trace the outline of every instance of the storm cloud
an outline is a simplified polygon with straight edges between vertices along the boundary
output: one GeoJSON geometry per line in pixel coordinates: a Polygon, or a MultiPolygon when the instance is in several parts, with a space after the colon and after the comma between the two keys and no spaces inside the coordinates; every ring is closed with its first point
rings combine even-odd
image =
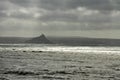
{"type": "Polygon", "coordinates": [[[81,7],[85,7],[90,9],[101,10],[111,10],[115,9],[116,10],[120,10],[120,1],[118,0],[33,0],[35,1],[31,0],[8,0],[11,2],[15,4],[19,4],[18,5],[27,7],[28,6],[39,6],[41,8],[42,6],[42,8],[55,10],[56,9],[74,9],[81,6],[81,7]]]}
{"type": "MultiPolygon", "coordinates": [[[[66,32],[64,31],[71,33],[71,34],[67,36],[73,35],[72,34],[72,32],[78,31],[75,33],[80,34],[80,31],[90,31],[94,30],[96,31],[115,30],[120,30],[120,1],[118,0],[0,0],[0,35],[2,36],[7,35],[9,34],[14,35],[14,33],[19,32],[19,35],[22,36],[25,34],[29,34],[29,36],[37,35],[41,33],[45,33],[52,36],[55,36],[53,35],[55,31],[60,33],[62,35],[63,31],[66,32]]],[[[91,34],[93,34],[92,31],[91,34]]]]}

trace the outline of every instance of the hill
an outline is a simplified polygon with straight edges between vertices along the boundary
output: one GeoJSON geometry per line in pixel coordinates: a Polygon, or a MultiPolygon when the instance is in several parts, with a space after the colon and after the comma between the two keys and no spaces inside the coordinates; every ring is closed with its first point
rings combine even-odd
{"type": "Polygon", "coordinates": [[[38,37],[36,37],[26,41],[26,43],[40,43],[47,44],[51,44],[52,42],[46,38],[47,37],[43,34],[38,37]]]}

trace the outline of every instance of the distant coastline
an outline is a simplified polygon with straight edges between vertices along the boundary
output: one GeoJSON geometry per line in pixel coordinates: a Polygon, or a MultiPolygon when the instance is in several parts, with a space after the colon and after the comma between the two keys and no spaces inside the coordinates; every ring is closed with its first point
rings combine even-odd
{"type": "Polygon", "coordinates": [[[105,38],[107,39],[103,38],[92,38],[78,37],[75,38],[71,37],[72,38],[68,37],[70,38],[66,37],[67,38],[63,37],[56,37],[58,38],[54,37],[47,37],[43,34],[37,37],[32,38],[18,37],[0,37],[0,43],[3,44],[13,44],[17,43],[15,44],[20,43],[18,44],[22,43],[26,43],[39,44],[61,44],[71,46],[120,46],[120,39],[109,39],[105,38]]]}

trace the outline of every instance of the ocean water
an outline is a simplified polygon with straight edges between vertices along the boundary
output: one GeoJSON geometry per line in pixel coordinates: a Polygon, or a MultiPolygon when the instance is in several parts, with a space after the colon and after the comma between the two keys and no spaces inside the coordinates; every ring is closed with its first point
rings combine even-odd
{"type": "Polygon", "coordinates": [[[105,47],[104,45],[104,47],[100,46],[102,47],[98,46],[62,46],[64,45],[60,46],[58,45],[44,44],[0,44],[0,49],[1,51],[5,49],[8,50],[10,50],[15,49],[19,51],[24,51],[22,50],[26,51],[24,50],[29,51],[37,51],[52,52],[73,52],[77,53],[75,52],[90,53],[96,53],[96,54],[100,53],[103,54],[101,53],[108,54],[119,54],[120,52],[120,47],[117,47],[113,46],[115,47],[111,46],[113,47],[109,46],[105,47]]]}
{"type": "Polygon", "coordinates": [[[108,47],[82,46],[69,46],[59,45],[31,44],[0,44],[0,80],[120,80],[120,47],[108,47]]]}

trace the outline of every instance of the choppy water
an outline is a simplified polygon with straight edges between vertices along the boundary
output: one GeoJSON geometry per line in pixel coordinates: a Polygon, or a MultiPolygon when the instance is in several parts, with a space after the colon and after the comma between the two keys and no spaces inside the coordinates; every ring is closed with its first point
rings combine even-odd
{"type": "Polygon", "coordinates": [[[35,44],[0,44],[0,80],[120,80],[120,47],[99,47],[81,46],[63,46],[53,45],[35,44]]]}
{"type": "Polygon", "coordinates": [[[93,47],[89,46],[64,46],[52,45],[38,44],[0,44],[0,50],[4,49],[8,50],[15,49],[19,51],[25,50],[30,51],[41,51],[56,52],[75,52],[90,53],[96,53],[96,54],[100,53],[111,54],[115,54],[113,53],[118,54],[120,53],[120,47],[99,47],[95,46],[97,47],[93,46],[95,47],[91,46],[93,47]]]}

